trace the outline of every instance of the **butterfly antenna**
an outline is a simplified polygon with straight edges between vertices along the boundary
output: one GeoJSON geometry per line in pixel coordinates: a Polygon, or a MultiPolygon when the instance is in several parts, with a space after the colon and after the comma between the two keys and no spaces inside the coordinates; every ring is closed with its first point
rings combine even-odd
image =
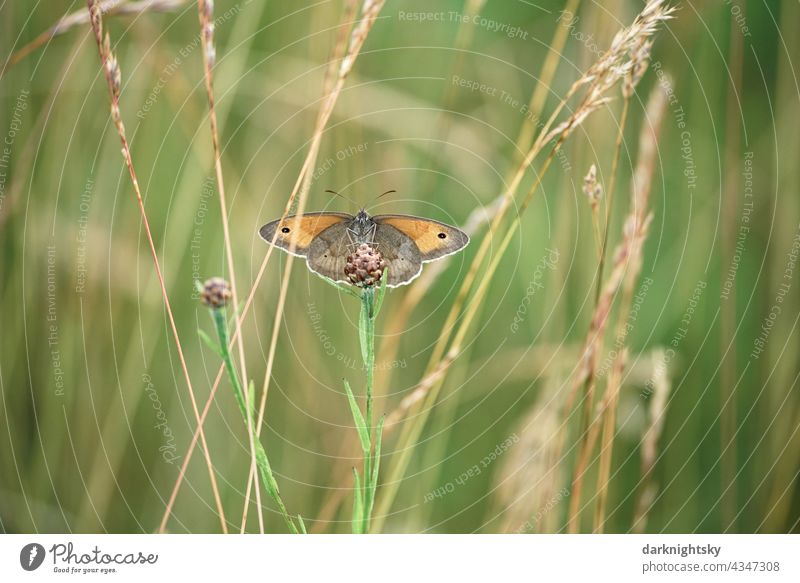
{"type": "Polygon", "coordinates": [[[358,205],[351,199],[335,191],[327,189],[324,192],[333,194],[334,195],[338,196],[349,202],[355,206],[358,207],[358,205]]]}
{"type": "Polygon", "coordinates": [[[377,196],[375,200],[382,198],[382,197],[392,193],[396,193],[397,191],[393,189],[385,192],[378,196],[377,196]]]}

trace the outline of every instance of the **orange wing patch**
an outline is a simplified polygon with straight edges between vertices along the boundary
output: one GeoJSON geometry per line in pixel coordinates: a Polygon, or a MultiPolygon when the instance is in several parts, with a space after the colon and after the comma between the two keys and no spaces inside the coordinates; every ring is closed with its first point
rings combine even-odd
{"type": "Polygon", "coordinates": [[[392,216],[388,217],[380,217],[380,222],[391,226],[397,229],[412,239],[416,244],[423,255],[427,255],[433,252],[444,249],[449,246],[449,237],[451,233],[451,228],[438,222],[414,217],[403,217],[392,216]]]}
{"type": "Polygon", "coordinates": [[[321,232],[331,226],[342,222],[350,218],[346,215],[328,213],[315,213],[313,214],[305,214],[302,218],[288,217],[281,223],[277,227],[277,238],[276,242],[283,241],[288,246],[291,240],[292,236],[297,236],[296,245],[298,249],[305,249],[310,245],[312,240],[321,232]]]}

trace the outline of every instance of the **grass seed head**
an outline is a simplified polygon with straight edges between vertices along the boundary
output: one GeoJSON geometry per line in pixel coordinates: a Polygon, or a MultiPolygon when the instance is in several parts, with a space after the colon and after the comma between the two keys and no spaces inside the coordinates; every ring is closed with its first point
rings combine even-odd
{"type": "Polygon", "coordinates": [[[597,178],[597,172],[595,164],[592,164],[587,174],[584,178],[583,187],[583,191],[588,198],[591,206],[594,207],[598,204],[602,194],[602,187],[597,178]]]}

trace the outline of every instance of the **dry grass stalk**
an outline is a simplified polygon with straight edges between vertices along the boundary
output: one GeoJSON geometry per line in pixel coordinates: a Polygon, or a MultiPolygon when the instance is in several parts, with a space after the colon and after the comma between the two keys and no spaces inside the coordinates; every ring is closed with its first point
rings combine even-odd
{"type": "MultiPolygon", "coordinates": [[[[632,230],[626,227],[623,241],[616,251],[612,271],[604,287],[592,317],[588,334],[582,351],[582,355],[572,388],[566,403],[565,416],[569,416],[581,387],[588,382],[593,387],[599,354],[602,349],[602,343],[613,302],[632,257],[638,256],[647,233],[652,214],[640,227],[632,230]]],[[[584,411],[588,411],[590,419],[585,425],[586,429],[581,433],[581,441],[572,482],[568,527],[569,532],[577,532],[583,480],[589,464],[589,456],[594,448],[599,430],[599,415],[591,419],[592,413],[588,403],[584,403],[584,411]]],[[[562,427],[563,432],[566,427],[566,423],[562,427]]]]}
{"type": "MultiPolygon", "coordinates": [[[[205,85],[209,110],[209,120],[216,181],[217,185],[225,250],[228,267],[233,309],[234,314],[239,314],[239,304],[234,261],[230,236],[228,214],[221,160],[221,151],[213,85],[213,70],[216,60],[216,52],[214,42],[214,9],[213,0],[198,0],[198,15],[201,32],[200,36],[202,47],[205,85]]],[[[261,499],[256,469],[256,448],[254,443],[250,416],[247,416],[247,427],[250,451],[252,482],[256,488],[256,492],[260,532],[264,533],[261,499]]],[[[242,379],[246,384],[248,379],[240,321],[236,319],[237,342],[242,379]]],[[[244,391],[244,397],[249,411],[249,391],[244,391]]],[[[247,487],[249,491],[251,481],[248,481],[247,487]]]]}
{"type": "Polygon", "coordinates": [[[436,383],[427,383],[430,388],[418,415],[414,415],[403,428],[398,449],[401,453],[391,468],[387,481],[389,485],[376,514],[375,530],[379,530],[382,518],[387,514],[409,462],[413,443],[419,436],[440,389],[446,370],[440,368],[452,330],[500,224],[514,199],[516,191],[528,167],[547,144],[555,142],[537,175],[536,180],[519,207],[519,212],[509,227],[494,260],[490,264],[460,321],[459,328],[447,353],[449,363],[459,354],[461,344],[488,288],[489,282],[538,187],[555,155],[569,135],[591,114],[608,101],[604,95],[634,67],[629,55],[641,38],[651,36],[662,22],[670,18],[673,9],[665,7],[663,0],[651,0],[632,25],[621,30],[615,37],[611,47],[570,89],[543,127],[539,136],[525,158],[505,194],[503,203],[481,245],[466,276],[443,327],[425,373],[425,379],[436,373],[436,383]],[[554,127],[555,120],[570,98],[586,86],[582,102],[566,120],[554,127]]]}
{"type": "Polygon", "coordinates": [[[629,350],[627,345],[620,350],[618,357],[614,361],[608,379],[606,392],[602,406],[602,422],[597,424],[598,428],[602,423],[602,436],[600,446],[600,451],[597,480],[594,532],[598,533],[603,532],[607,504],[609,480],[612,458],[613,446],[616,430],[616,415],[623,378],[628,359],[629,350]]]}
{"type": "Polygon", "coordinates": [[[618,168],[630,104],[630,100],[638,84],[641,80],[648,67],[653,40],[646,36],[642,36],[634,39],[628,53],[630,59],[623,78],[622,87],[623,103],[614,150],[610,175],[605,217],[597,278],[595,302],[599,294],[604,270],[609,230],[618,173],[618,168]]]}
{"type": "Polygon", "coordinates": [[[656,497],[657,487],[653,479],[652,473],[657,458],[658,442],[662,432],[665,417],[667,400],[671,389],[671,385],[663,349],[653,355],[653,370],[651,379],[648,384],[652,387],[648,411],[649,424],[642,439],[640,452],[641,462],[641,481],[636,502],[632,531],[639,533],[644,533],[646,528],[647,516],[652,504],[656,497]]]}
{"type": "MultiPolygon", "coordinates": [[[[87,6],[111,101],[111,115],[121,142],[122,152],[133,186],[160,286],[172,333],[196,418],[199,422],[200,416],[178,333],[152,235],[147,217],[126,134],[119,107],[119,101],[121,90],[121,71],[117,60],[110,47],[110,38],[108,34],[103,35],[101,10],[95,0],[87,0],[87,6]]],[[[212,464],[204,433],[200,435],[208,469],[215,501],[220,518],[222,530],[227,533],[227,526],[212,464]]]]}
{"type": "Polygon", "coordinates": [[[592,216],[593,231],[599,259],[602,246],[602,238],[600,230],[599,219],[598,213],[600,200],[602,196],[602,187],[598,180],[597,175],[596,165],[592,163],[584,180],[582,189],[589,202],[592,216]]]}
{"type": "MultiPolygon", "coordinates": [[[[551,82],[559,63],[563,58],[562,50],[564,46],[570,30],[570,18],[559,18],[557,21],[558,25],[548,49],[548,54],[543,64],[539,82],[536,86],[527,109],[533,114],[529,117],[525,116],[516,144],[517,150],[523,152],[528,150],[536,130],[536,122],[538,121],[551,88],[551,82]]],[[[561,15],[575,15],[580,7],[580,0],[569,0],[561,15]]]]}
{"type": "MultiPolygon", "coordinates": [[[[17,64],[34,51],[45,45],[54,38],[67,32],[76,27],[90,23],[89,9],[81,9],[63,17],[57,22],[40,34],[33,40],[15,52],[10,56],[0,72],[0,79],[12,67],[17,64]]],[[[170,12],[185,4],[188,0],[142,0],[138,1],[120,0],[108,0],[98,3],[102,16],[136,15],[146,12],[170,12]]]]}
{"type": "MultiPolygon", "coordinates": [[[[299,192],[298,214],[302,213],[308,189],[301,191],[300,187],[305,181],[309,180],[324,129],[327,125],[346,78],[384,2],[382,1],[366,0],[362,6],[362,19],[351,37],[347,55],[351,57],[347,67],[342,63],[335,83],[321,110],[310,148],[293,189],[287,201],[282,218],[288,215],[299,192]],[[364,25],[365,20],[369,25],[364,25]]],[[[224,372],[224,367],[220,366],[208,398],[201,414],[198,428],[195,432],[187,450],[181,470],[174,486],[171,498],[173,502],[182,484],[185,471],[197,444],[200,429],[206,418],[224,372]]],[[[231,344],[238,339],[238,326],[245,320],[275,247],[270,245],[260,266],[256,277],[238,320],[237,327],[231,339],[231,344]]],[[[255,432],[259,435],[262,425],[267,393],[265,389],[262,393],[259,409],[259,415],[255,432]]],[[[284,284],[281,293],[284,300],[288,283],[288,277],[284,277],[284,284]]],[[[273,331],[273,338],[277,337],[280,322],[276,319],[273,331]]],[[[287,255],[287,268],[292,265],[293,254],[287,255]]],[[[168,505],[164,520],[168,517],[172,506],[168,505]]],[[[283,302],[279,302],[278,309],[282,312],[283,302]]],[[[272,362],[274,362],[274,348],[271,348],[272,362]]],[[[265,374],[265,382],[270,377],[265,374]]]]}
{"type": "MultiPolygon", "coordinates": [[[[646,111],[646,121],[640,136],[637,163],[632,180],[630,210],[624,225],[623,242],[616,252],[615,265],[612,275],[598,301],[587,339],[583,362],[584,366],[577,379],[570,399],[574,399],[581,384],[590,388],[585,394],[584,411],[591,411],[591,396],[595,383],[599,356],[602,351],[605,328],[618,286],[623,285],[623,295],[618,313],[616,334],[618,338],[624,338],[623,330],[631,307],[636,282],[641,271],[643,243],[647,236],[652,214],[649,210],[649,201],[656,164],[660,131],[667,103],[665,93],[659,85],[651,92],[646,111]]],[[[569,523],[570,530],[576,532],[579,527],[578,523],[582,485],[589,458],[593,449],[596,430],[587,423],[582,428],[582,442],[574,475],[569,523]]],[[[613,362],[612,373],[619,368],[619,373],[610,375],[602,405],[602,411],[607,431],[611,432],[611,440],[604,444],[601,453],[601,468],[610,469],[613,441],[614,423],[624,363],[613,362]]],[[[598,481],[598,495],[600,500],[595,520],[595,528],[603,527],[608,475],[601,472],[598,481]]],[[[598,420],[591,424],[597,426],[598,420]]]]}

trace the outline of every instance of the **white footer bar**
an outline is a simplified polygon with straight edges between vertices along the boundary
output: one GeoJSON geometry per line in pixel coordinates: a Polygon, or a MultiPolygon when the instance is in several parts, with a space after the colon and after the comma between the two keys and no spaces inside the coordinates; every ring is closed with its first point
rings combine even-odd
{"type": "Polygon", "coordinates": [[[99,581],[180,581],[179,577],[200,576],[207,582],[224,578],[255,576],[261,581],[353,582],[366,577],[375,582],[421,583],[425,581],[555,581],[559,580],[624,581],[800,581],[800,537],[791,535],[388,535],[362,537],[342,535],[292,536],[288,535],[0,535],[0,581],[94,580],[99,581]]]}

